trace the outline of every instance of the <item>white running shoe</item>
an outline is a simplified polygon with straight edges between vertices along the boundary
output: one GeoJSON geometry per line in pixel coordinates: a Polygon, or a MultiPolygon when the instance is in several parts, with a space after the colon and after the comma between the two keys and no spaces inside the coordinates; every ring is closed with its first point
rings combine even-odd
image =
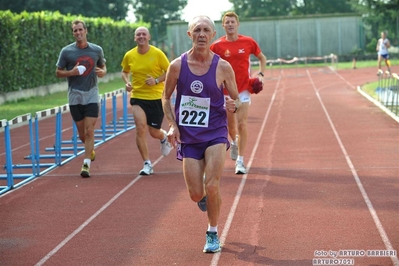
{"type": "Polygon", "coordinates": [[[161,152],[163,156],[167,156],[173,148],[171,144],[169,142],[167,138],[167,132],[164,130],[162,130],[164,134],[164,138],[163,143],[161,140],[161,147],[160,145],[161,152]]]}
{"type": "Polygon", "coordinates": [[[153,174],[153,169],[152,165],[151,165],[148,163],[144,163],[144,167],[143,168],[139,173],[139,175],[149,175],[153,174]]]}
{"type": "Polygon", "coordinates": [[[243,162],[239,161],[236,161],[235,174],[246,174],[246,172],[247,172],[243,162]]]}

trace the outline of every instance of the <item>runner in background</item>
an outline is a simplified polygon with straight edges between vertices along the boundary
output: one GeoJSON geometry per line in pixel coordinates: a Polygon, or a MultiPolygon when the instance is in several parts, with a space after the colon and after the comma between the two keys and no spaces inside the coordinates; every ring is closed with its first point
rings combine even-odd
{"type": "Polygon", "coordinates": [[[149,44],[151,37],[149,30],[145,27],[140,27],[135,30],[134,36],[137,46],[125,53],[121,64],[122,68],[122,78],[126,85],[126,90],[131,93],[130,105],[131,103],[136,129],[136,144],[144,162],[143,169],[138,173],[141,175],[149,175],[153,174],[153,167],[149,156],[149,152],[146,138],[147,130],[152,137],[160,140],[160,148],[163,156],[167,156],[170,152],[172,148],[167,139],[167,132],[161,128],[164,115],[162,107],[162,95],[164,88],[164,81],[169,62],[165,54],[159,49],[149,44]]]}
{"type": "Polygon", "coordinates": [[[390,47],[390,41],[386,38],[386,34],[383,30],[383,32],[381,32],[381,38],[377,41],[376,50],[378,53],[378,70],[377,74],[378,76],[381,72],[381,65],[382,57],[385,61],[385,63],[388,69],[388,72],[391,73],[390,67],[391,67],[389,56],[388,48],[390,47]]]}
{"type": "Polygon", "coordinates": [[[56,76],[59,78],[67,78],[68,82],[68,99],[71,115],[77,127],[80,140],[84,143],[85,149],[85,155],[80,175],[83,177],[90,177],[90,162],[95,160],[94,141],[94,129],[99,113],[99,90],[97,77],[103,78],[107,72],[103,50],[100,46],[87,41],[87,35],[88,31],[85,22],[78,20],[72,21],[72,32],[76,42],[70,44],[62,48],[57,63],[56,76]]]}
{"type": "Polygon", "coordinates": [[[244,164],[244,154],[247,142],[248,135],[247,128],[247,121],[250,102],[250,94],[249,90],[250,84],[250,73],[251,69],[250,58],[251,54],[255,55],[260,61],[259,71],[257,76],[262,83],[266,64],[266,56],[262,53],[260,48],[254,39],[248,36],[238,34],[239,20],[238,15],[234,12],[229,11],[222,16],[222,25],[227,35],[221,37],[212,44],[210,49],[231,64],[235,73],[236,81],[240,99],[242,103],[242,108],[236,113],[228,113],[228,126],[230,138],[232,139],[230,154],[231,159],[236,160],[235,174],[244,174],[247,172],[244,164]]]}

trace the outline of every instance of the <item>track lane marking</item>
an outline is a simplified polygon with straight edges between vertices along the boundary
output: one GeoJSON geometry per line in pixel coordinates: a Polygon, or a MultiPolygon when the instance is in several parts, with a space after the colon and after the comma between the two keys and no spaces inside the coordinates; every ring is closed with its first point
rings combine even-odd
{"type": "Polygon", "coordinates": [[[356,89],[356,87],[344,78],[336,71],[334,69],[333,73],[336,75],[342,80],[349,85],[352,89],[356,89]]]}
{"type": "MultiPolygon", "coordinates": [[[[72,239],[78,234],[105,210],[133,185],[143,177],[139,175],[134,179],[119,192],[113,197],[96,212],[88,219],[83,223],[74,231],[69,235],[62,241],[52,250],[46,255],[37,263],[36,262],[35,266],[40,266],[42,265],[49,259],[54,255],[72,239]]],[[[154,166],[159,162],[162,160],[163,156],[161,156],[153,163],[153,167],[154,166]]]]}
{"type": "MultiPolygon", "coordinates": [[[[376,226],[381,238],[382,239],[387,250],[393,250],[392,245],[384,229],[368,195],[361,181],[346,149],[337,131],[327,110],[316,87],[310,74],[307,69],[307,74],[310,81],[317,97],[320,103],[328,121],[338,143],[344,156],[354,178],[364,200],[366,204],[376,226]]],[[[399,261],[397,256],[395,257],[390,257],[392,261],[394,266],[399,266],[399,261]]],[[[348,84],[352,85],[341,77],[339,74],[336,74],[348,84]]]]}
{"type": "MultiPolygon", "coordinates": [[[[264,117],[261,128],[258,135],[247,165],[247,174],[244,174],[242,178],[232,205],[228,214],[228,216],[224,225],[222,233],[220,237],[220,241],[223,245],[226,239],[234,217],[239,202],[247,179],[248,173],[250,169],[260,142],[261,137],[263,132],[268,118],[276,96],[281,79],[281,77],[279,77],[275,87],[274,92],[270,101],[269,106],[264,117]]],[[[220,252],[214,254],[210,266],[214,266],[218,265],[218,262],[223,251],[223,247],[220,252]]]]}

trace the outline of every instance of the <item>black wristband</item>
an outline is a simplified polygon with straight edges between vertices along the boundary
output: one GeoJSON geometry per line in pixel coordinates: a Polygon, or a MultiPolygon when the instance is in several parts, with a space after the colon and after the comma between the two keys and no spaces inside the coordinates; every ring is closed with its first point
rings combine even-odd
{"type": "Polygon", "coordinates": [[[260,76],[264,77],[264,74],[261,72],[259,72],[258,75],[262,75],[260,76]]]}

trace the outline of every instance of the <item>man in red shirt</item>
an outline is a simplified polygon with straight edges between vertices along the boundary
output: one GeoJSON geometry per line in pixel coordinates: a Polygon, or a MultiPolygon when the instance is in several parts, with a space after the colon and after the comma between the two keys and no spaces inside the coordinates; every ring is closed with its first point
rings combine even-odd
{"type": "Polygon", "coordinates": [[[231,113],[227,112],[229,134],[232,140],[230,155],[232,159],[236,161],[235,174],[246,174],[246,169],[244,165],[244,153],[247,141],[247,121],[250,102],[250,55],[253,54],[260,60],[260,68],[257,76],[262,83],[266,64],[266,57],[262,52],[255,40],[251,37],[238,34],[239,20],[238,15],[234,12],[229,11],[223,15],[222,21],[222,25],[227,35],[221,37],[210,46],[211,50],[220,56],[231,64],[235,73],[237,86],[242,106],[236,113],[231,113]]]}

